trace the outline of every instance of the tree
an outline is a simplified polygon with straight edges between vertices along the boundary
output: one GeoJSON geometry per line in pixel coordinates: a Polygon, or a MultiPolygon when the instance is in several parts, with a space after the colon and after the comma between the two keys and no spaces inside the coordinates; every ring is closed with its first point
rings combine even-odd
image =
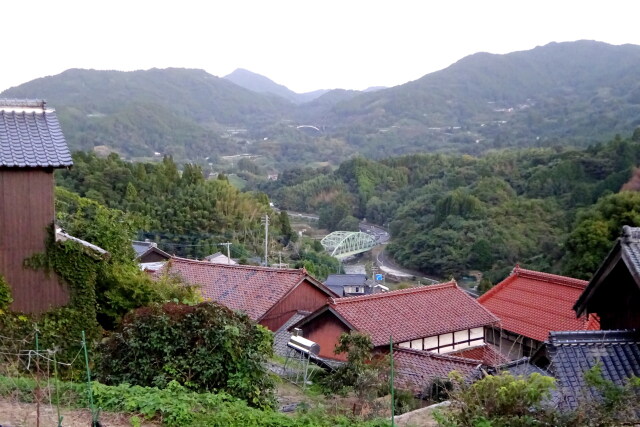
{"type": "Polygon", "coordinates": [[[575,277],[588,279],[596,270],[613,246],[615,240],[620,234],[624,225],[635,226],[640,226],[640,192],[623,191],[619,193],[603,197],[592,207],[583,211],[579,217],[575,227],[568,237],[565,244],[566,254],[563,260],[565,274],[575,277]]]}

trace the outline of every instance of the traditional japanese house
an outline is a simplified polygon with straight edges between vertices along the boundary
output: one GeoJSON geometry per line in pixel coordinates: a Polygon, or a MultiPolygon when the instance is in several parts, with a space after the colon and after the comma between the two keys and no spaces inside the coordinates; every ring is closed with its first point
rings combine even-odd
{"type": "Polygon", "coordinates": [[[292,317],[301,311],[311,312],[324,305],[328,298],[337,296],[322,283],[311,276],[303,269],[286,269],[241,265],[229,265],[172,257],[158,273],[176,275],[187,284],[197,286],[205,299],[217,302],[231,309],[244,312],[253,320],[275,332],[292,317]]]}
{"type": "Polygon", "coordinates": [[[479,298],[478,302],[500,319],[500,323],[496,326],[486,327],[485,336],[488,343],[494,344],[505,355],[511,359],[516,359],[526,356],[531,356],[546,339],[551,331],[598,329],[598,322],[594,317],[577,318],[572,308],[574,303],[587,286],[587,281],[525,269],[517,265],[510,275],[479,298]]]}
{"type": "Polygon", "coordinates": [[[354,297],[332,298],[326,304],[292,327],[301,328],[304,336],[320,345],[320,356],[329,359],[346,360],[346,354],[335,355],[334,350],[341,334],[356,331],[370,336],[376,352],[387,352],[391,338],[398,347],[441,354],[456,352],[485,344],[484,329],[497,324],[499,320],[453,282],[354,297]]]}

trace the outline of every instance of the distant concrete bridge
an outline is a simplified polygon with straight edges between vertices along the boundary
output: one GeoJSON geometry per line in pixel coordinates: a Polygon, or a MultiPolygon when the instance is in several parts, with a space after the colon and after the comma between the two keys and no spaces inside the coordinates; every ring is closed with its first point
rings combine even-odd
{"type": "Polygon", "coordinates": [[[321,241],[321,243],[327,252],[332,256],[341,259],[354,255],[365,252],[375,247],[378,243],[371,235],[361,232],[339,231],[335,231],[324,237],[321,241]]]}

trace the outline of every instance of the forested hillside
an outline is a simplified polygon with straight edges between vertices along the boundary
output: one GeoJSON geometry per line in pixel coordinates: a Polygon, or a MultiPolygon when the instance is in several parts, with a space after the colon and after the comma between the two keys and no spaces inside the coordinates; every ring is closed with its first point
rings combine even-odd
{"type": "Polygon", "coordinates": [[[262,187],[285,209],[320,212],[320,222],[333,229],[343,229],[353,216],[390,227],[393,239],[388,249],[401,264],[438,276],[459,276],[470,270],[485,271],[494,279],[501,278],[518,262],[529,268],[587,277],[598,264],[577,262],[587,255],[600,261],[624,224],[640,225],[640,193],[633,191],[616,194],[632,177],[634,169],[640,162],[640,129],[629,140],[618,137],[609,142],[584,149],[547,149],[537,148],[492,152],[480,157],[465,155],[420,154],[375,161],[359,158],[343,163],[335,172],[328,174],[322,170],[293,170],[284,174],[281,182],[262,187]]]}
{"type": "MultiPolygon", "coordinates": [[[[57,184],[111,208],[116,208],[137,216],[141,225],[141,238],[148,238],[160,243],[161,247],[171,253],[184,256],[202,257],[221,250],[216,244],[231,240],[239,256],[250,256],[263,245],[260,218],[271,211],[266,195],[253,194],[240,192],[224,178],[205,180],[202,169],[198,165],[186,164],[181,172],[171,158],[165,157],[161,163],[129,163],[112,154],[105,159],[83,153],[75,153],[73,169],[57,172],[57,184]]],[[[280,230],[280,223],[274,221],[274,236],[280,230]]]]}
{"type": "Polygon", "coordinates": [[[290,103],[278,97],[257,94],[200,70],[172,69],[127,72],[72,69],[55,76],[38,79],[2,93],[2,97],[19,98],[45,98],[56,110],[71,149],[91,150],[96,146],[105,146],[128,156],[152,157],[153,153],[172,154],[181,158],[197,157],[201,159],[243,151],[237,140],[228,140],[229,128],[258,128],[276,123],[288,110],[290,103]]]}
{"type": "Polygon", "coordinates": [[[250,154],[267,174],[294,166],[330,164],[336,166],[355,154],[374,159],[428,151],[479,154],[495,148],[576,146],[583,147],[640,126],[640,45],[615,46],[589,41],[554,43],[531,50],[503,55],[480,53],[464,58],[447,68],[403,85],[373,92],[335,90],[298,106],[286,98],[292,94],[284,87],[283,97],[263,92],[264,85],[257,87],[262,93],[249,90],[200,70],[171,69],[128,72],[85,70],[70,70],[55,76],[38,79],[5,91],[0,96],[14,98],[43,98],[56,108],[67,139],[73,150],[114,151],[129,159],[161,159],[163,155],[172,155],[176,160],[214,166],[218,170],[230,170],[235,167],[233,155],[250,154]]]}
{"type": "MultiPolygon", "coordinates": [[[[264,259],[265,232],[260,220],[266,215],[270,216],[269,242],[270,254],[283,250],[282,261],[294,268],[306,268],[309,273],[320,279],[325,279],[327,275],[340,270],[339,261],[325,254],[320,243],[299,238],[291,226],[286,212],[274,212],[270,207],[266,194],[257,192],[242,192],[229,183],[224,174],[212,179],[205,179],[201,166],[191,164],[177,165],[170,157],[166,157],[159,163],[133,163],[124,161],[114,153],[103,159],[93,154],[78,152],[73,155],[74,165],[72,169],[56,171],[56,182],[60,186],[95,202],[97,206],[104,205],[126,213],[135,220],[135,225],[129,224],[129,228],[138,232],[138,239],[149,239],[159,244],[160,248],[174,255],[201,259],[222,249],[220,243],[231,242],[230,255],[242,263],[257,262],[254,258],[264,259]]],[[[61,189],[60,195],[67,194],[61,189]]]]}

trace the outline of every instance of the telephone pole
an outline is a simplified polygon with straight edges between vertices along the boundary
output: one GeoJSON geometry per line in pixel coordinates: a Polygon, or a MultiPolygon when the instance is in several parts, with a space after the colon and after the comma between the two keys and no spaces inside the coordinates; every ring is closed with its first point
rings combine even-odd
{"type": "Polygon", "coordinates": [[[230,242],[226,242],[226,243],[217,244],[220,246],[226,246],[227,250],[227,252],[228,264],[230,265],[231,258],[230,257],[230,248],[231,244],[230,242]]]}
{"type": "Polygon", "coordinates": [[[268,235],[269,221],[269,217],[270,216],[266,215],[262,218],[261,222],[265,227],[265,266],[268,266],[268,235]]]}

